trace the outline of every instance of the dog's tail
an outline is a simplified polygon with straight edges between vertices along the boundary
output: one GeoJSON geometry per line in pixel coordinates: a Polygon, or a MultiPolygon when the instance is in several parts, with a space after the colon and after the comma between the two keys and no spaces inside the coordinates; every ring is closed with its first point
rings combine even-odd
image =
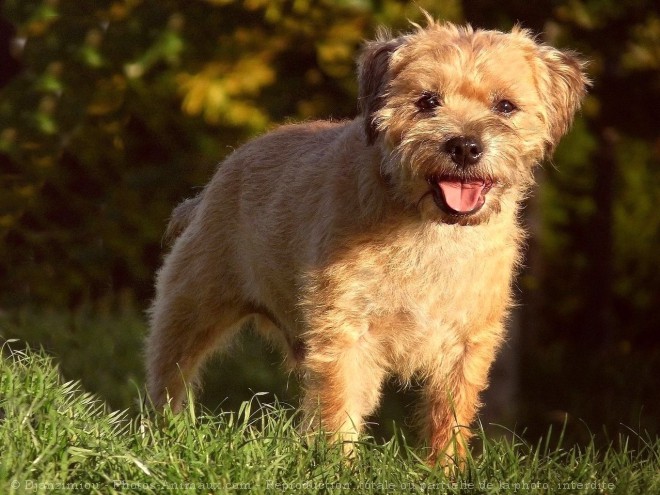
{"type": "Polygon", "coordinates": [[[185,200],[175,207],[173,211],[163,238],[165,244],[172,245],[174,242],[190,223],[198,205],[201,201],[201,194],[185,200]]]}

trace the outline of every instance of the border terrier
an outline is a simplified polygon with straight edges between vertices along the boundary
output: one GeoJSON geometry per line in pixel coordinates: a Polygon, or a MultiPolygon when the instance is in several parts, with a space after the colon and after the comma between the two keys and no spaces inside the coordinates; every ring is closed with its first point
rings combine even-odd
{"type": "Polygon", "coordinates": [[[283,126],[236,149],[219,167],[204,191],[175,208],[167,232],[173,244],[157,277],[147,347],[148,392],[157,407],[170,402],[173,411],[181,410],[187,384],[196,382],[200,367],[211,353],[224,349],[238,330],[250,322],[283,348],[288,362],[299,370],[303,383],[303,429],[321,430],[350,447],[379,402],[382,383],[392,373],[407,383],[414,377],[423,382],[421,411],[433,463],[441,456],[464,457],[471,424],[479,406],[479,394],[487,385],[488,371],[503,337],[512,284],[524,235],[518,218],[521,204],[533,183],[533,167],[548,156],[570,125],[588,86],[583,63],[573,54],[537,42],[528,31],[516,26],[508,33],[459,26],[427,19],[428,23],[396,38],[384,32],[363,47],[358,63],[360,114],[352,121],[321,121],[283,126]]]}

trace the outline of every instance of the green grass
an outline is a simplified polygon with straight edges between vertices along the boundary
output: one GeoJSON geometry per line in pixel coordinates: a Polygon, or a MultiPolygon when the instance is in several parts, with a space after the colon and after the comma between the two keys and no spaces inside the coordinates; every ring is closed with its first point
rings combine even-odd
{"type": "Polygon", "coordinates": [[[49,354],[57,357],[60,370],[65,377],[79,379],[84,389],[100,395],[113,407],[123,409],[133,406],[138,384],[143,382],[142,362],[144,337],[146,333],[146,324],[142,315],[131,305],[118,309],[87,308],[73,312],[41,308],[25,308],[0,314],[0,339],[20,339],[12,346],[17,349],[26,344],[33,347],[43,348],[49,354]]]}
{"type": "MultiPolygon", "coordinates": [[[[118,307],[85,307],[73,312],[43,308],[27,307],[0,314],[0,342],[4,339],[19,339],[12,347],[18,349],[25,345],[44,349],[49,354],[56,357],[62,375],[68,379],[79,379],[83,388],[100,396],[114,409],[135,409],[137,392],[144,380],[144,340],[147,333],[147,322],[144,314],[129,303],[118,307]]],[[[297,398],[297,383],[282,372],[281,357],[250,332],[244,332],[233,344],[234,352],[212,359],[205,368],[203,394],[197,399],[210,409],[237,410],[243,402],[250,399],[256,391],[267,390],[286,400],[293,401],[297,398]]]]}
{"type": "Polygon", "coordinates": [[[600,452],[593,446],[564,448],[552,435],[532,446],[512,435],[494,442],[483,437],[465,472],[450,480],[441,469],[428,467],[420,459],[424,451],[408,447],[401,438],[378,444],[366,436],[358,446],[357,460],[349,463],[342,459],[337,446],[327,444],[319,437],[305,442],[295,431],[296,413],[284,405],[259,405],[259,396],[244,404],[238,413],[199,413],[193,406],[178,416],[155,422],[146,416],[111,411],[97,397],[83,392],[77,382],[64,382],[52,361],[41,352],[10,350],[6,344],[0,368],[0,493],[229,493],[240,491],[247,493],[341,493],[351,489],[363,493],[472,493],[495,494],[523,493],[546,494],[660,494],[660,440],[633,435],[617,442],[618,446],[600,452]]]}

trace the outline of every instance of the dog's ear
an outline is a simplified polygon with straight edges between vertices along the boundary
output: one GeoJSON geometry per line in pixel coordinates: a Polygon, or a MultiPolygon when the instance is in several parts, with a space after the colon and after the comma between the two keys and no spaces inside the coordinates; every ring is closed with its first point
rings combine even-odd
{"type": "Polygon", "coordinates": [[[390,79],[389,71],[391,54],[403,43],[403,38],[386,39],[387,33],[380,33],[379,39],[366,43],[358,59],[358,81],[359,85],[358,106],[364,118],[367,142],[370,146],[375,142],[378,132],[378,124],[376,113],[384,104],[385,93],[390,79]]]}
{"type": "Polygon", "coordinates": [[[586,94],[587,89],[591,84],[584,71],[585,63],[573,52],[562,51],[543,45],[539,47],[540,54],[539,58],[544,66],[541,72],[542,85],[541,92],[546,101],[548,133],[547,153],[550,154],[563,135],[567,132],[571,125],[575,114],[586,94]]]}

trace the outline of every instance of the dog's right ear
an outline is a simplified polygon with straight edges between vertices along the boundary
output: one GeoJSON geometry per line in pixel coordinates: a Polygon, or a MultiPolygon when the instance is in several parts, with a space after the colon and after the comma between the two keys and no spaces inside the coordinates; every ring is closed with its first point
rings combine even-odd
{"type": "Polygon", "coordinates": [[[378,119],[375,113],[383,107],[388,84],[390,79],[389,72],[391,55],[403,42],[403,38],[386,39],[386,33],[379,33],[378,39],[366,43],[358,59],[358,80],[359,86],[358,105],[364,119],[367,144],[371,145],[375,142],[378,132],[378,119]]]}
{"type": "Polygon", "coordinates": [[[560,139],[569,130],[575,114],[586,94],[587,89],[592,85],[585,71],[586,62],[581,61],[578,55],[572,52],[562,51],[542,44],[539,48],[539,57],[545,70],[539,71],[540,79],[545,86],[541,93],[546,101],[549,136],[545,151],[550,154],[560,139]]]}

